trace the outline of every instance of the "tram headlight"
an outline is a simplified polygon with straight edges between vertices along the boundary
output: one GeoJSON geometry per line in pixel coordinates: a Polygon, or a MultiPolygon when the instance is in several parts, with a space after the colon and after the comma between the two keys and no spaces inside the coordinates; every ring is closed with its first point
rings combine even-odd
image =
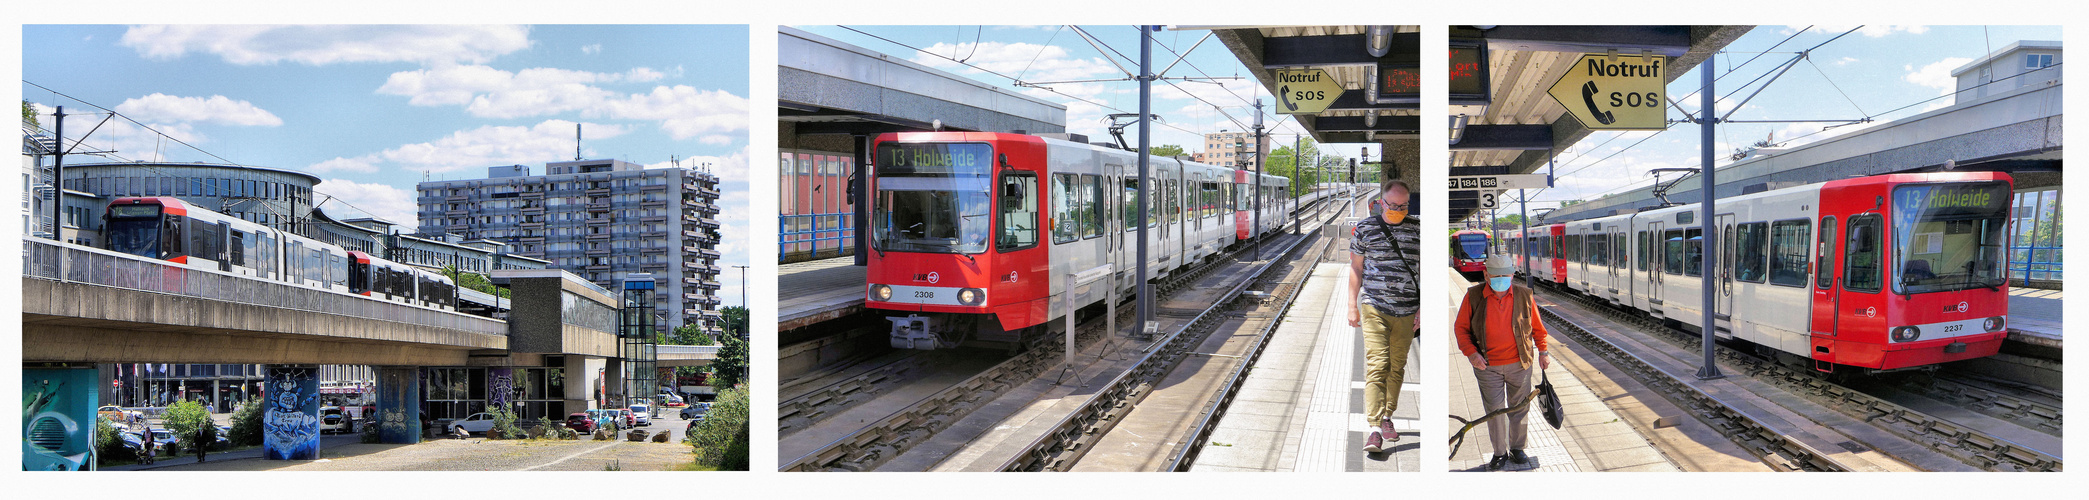
{"type": "Polygon", "coordinates": [[[883,301],[887,301],[891,300],[892,294],[892,290],[890,286],[881,284],[872,285],[871,293],[876,300],[883,301]]]}
{"type": "Polygon", "coordinates": [[[1905,326],[1896,328],[1892,332],[1892,339],[1897,342],[1907,342],[1914,341],[1920,338],[1920,331],[1918,327],[1912,326],[1905,326]]]}
{"type": "Polygon", "coordinates": [[[1986,319],[1983,325],[1986,332],[1994,332],[2002,330],[2006,325],[2006,317],[1996,316],[1998,317],[1991,317],[1986,319]]]}
{"type": "Polygon", "coordinates": [[[957,299],[960,304],[970,306],[976,306],[983,302],[984,294],[983,290],[972,288],[965,288],[958,291],[957,299]]]}

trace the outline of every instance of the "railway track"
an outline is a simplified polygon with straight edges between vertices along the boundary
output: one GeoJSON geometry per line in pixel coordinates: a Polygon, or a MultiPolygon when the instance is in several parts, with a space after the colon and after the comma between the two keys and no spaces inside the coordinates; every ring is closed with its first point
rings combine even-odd
{"type": "MultiPolygon", "coordinates": [[[[871,404],[895,398],[883,397],[888,387],[904,383],[910,373],[952,373],[950,368],[928,363],[906,368],[876,368],[787,400],[779,412],[780,420],[790,420],[795,429],[804,430],[852,410],[883,415],[858,419],[866,425],[841,424],[855,428],[845,435],[814,447],[792,447],[827,433],[804,431],[787,434],[779,456],[791,457],[779,465],[781,471],[855,471],[876,469],[899,456],[913,450],[985,406],[1012,397],[1037,397],[1037,389],[1022,387],[1037,380],[1050,368],[1057,367],[1062,357],[1057,343],[1046,343],[983,369],[961,367],[955,371],[973,374],[923,397],[905,396],[895,403],[871,404]]],[[[1199,281],[1217,269],[1234,265],[1231,258],[1253,246],[1248,246],[1162,279],[1154,287],[1162,305],[1177,291],[1199,281]]],[[[1099,317],[1076,326],[1077,348],[1087,352],[1114,342],[1099,317]]],[[[1108,356],[1098,356],[1078,367],[1083,370],[1108,369],[1108,356]]],[[[1305,212],[1323,209],[1329,204],[1324,200],[1300,209],[1305,212]]],[[[978,360],[977,352],[953,357],[978,360]]],[[[1284,239],[1282,230],[1269,239],[1284,239]]]]}
{"type": "MultiPolygon", "coordinates": [[[[1861,390],[1732,349],[1718,349],[1718,359],[1738,373],[1808,399],[1848,417],[1869,424],[1927,450],[1978,469],[2006,471],[2061,471],[2060,457],[2020,442],[2027,434],[1990,432],[1959,421],[1989,419],[2000,420],[2048,435],[2056,447],[2062,414],[2057,406],[2007,394],[1974,382],[1945,378],[1927,380],[1911,379],[1881,385],[1895,390],[1861,390]],[[1935,401],[1975,414],[1944,418],[1931,413],[1955,411],[1933,405],[1930,413],[1909,407],[1910,395],[1935,401]]],[[[1558,299],[1563,294],[1584,310],[1593,311],[1648,334],[1680,352],[1699,352],[1701,337],[1585,296],[1548,290],[1548,295],[1558,299]]],[[[1739,433],[1749,424],[1715,425],[1731,438],[1759,451],[1762,439],[1739,433]]],[[[1795,450],[1777,453],[1786,462],[1805,464],[1820,450],[1795,450]]],[[[1576,324],[1574,338],[1595,337],[1576,324]]],[[[1802,470],[1841,470],[1821,464],[1802,470]]],[[[1596,339],[1584,343],[1608,345],[1608,341],[1596,339]]],[[[1547,308],[1548,321],[1560,316],[1547,308]]],[[[1680,383],[1680,378],[1664,384],[1680,383]]]]}

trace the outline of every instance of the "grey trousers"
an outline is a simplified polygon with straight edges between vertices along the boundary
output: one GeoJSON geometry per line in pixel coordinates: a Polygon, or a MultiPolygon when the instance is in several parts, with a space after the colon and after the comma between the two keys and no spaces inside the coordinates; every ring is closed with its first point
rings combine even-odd
{"type": "MultiPolygon", "coordinates": [[[[1492,366],[1485,369],[1474,369],[1484,406],[1489,413],[1509,406],[1510,401],[1528,397],[1533,386],[1529,378],[1530,370],[1515,363],[1492,366]]],[[[1531,408],[1527,405],[1522,409],[1488,420],[1487,424],[1490,441],[1495,454],[1507,454],[1509,450],[1520,450],[1526,447],[1529,428],[1524,424],[1531,408]]]]}

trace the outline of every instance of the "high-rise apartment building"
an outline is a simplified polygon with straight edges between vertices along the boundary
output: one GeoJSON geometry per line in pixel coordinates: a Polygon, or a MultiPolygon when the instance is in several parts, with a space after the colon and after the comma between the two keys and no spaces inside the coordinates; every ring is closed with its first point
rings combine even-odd
{"type": "Polygon", "coordinates": [[[719,241],[717,177],[711,173],[681,168],[653,168],[617,160],[584,160],[546,163],[546,175],[532,175],[528,165],[492,166],[486,179],[423,182],[418,184],[419,232],[422,236],[453,234],[472,239],[483,238],[507,243],[515,254],[551,261],[551,267],[572,272],[606,288],[618,289],[628,273],[650,273],[655,279],[656,324],[664,330],[697,323],[714,337],[722,334],[722,318],[719,311],[719,241]]]}
{"type": "MultiPolygon", "coordinates": [[[[1256,155],[1256,140],[1251,132],[1232,132],[1223,130],[1218,133],[1204,135],[1204,150],[1196,155],[1194,161],[1214,166],[1252,169],[1256,155]]],[[[1261,148],[1261,153],[1266,157],[1268,153],[1268,145],[1265,141],[1261,148]]]]}

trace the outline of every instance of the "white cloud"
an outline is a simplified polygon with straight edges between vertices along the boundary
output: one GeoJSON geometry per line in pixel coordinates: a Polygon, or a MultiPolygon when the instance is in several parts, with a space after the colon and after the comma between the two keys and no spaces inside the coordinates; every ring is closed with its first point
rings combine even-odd
{"type": "Polygon", "coordinates": [[[439,67],[392,74],[378,92],[409,97],[409,103],[418,106],[463,105],[470,115],[489,118],[513,118],[577,112],[586,117],[654,121],[675,140],[698,138],[706,144],[728,144],[736,137],[721,135],[747,129],[748,99],[720,90],[700,90],[686,85],[656,86],[649,93],[621,95],[593,84],[655,81],[668,77],[666,72],[642,67],[623,73],[598,73],[551,68],[533,68],[512,72],[476,65],[439,67]]]}
{"type": "Polygon", "coordinates": [[[142,122],[165,123],[188,123],[201,122],[243,126],[280,126],[283,122],[279,117],[245,100],[233,100],[221,95],[214,95],[208,98],[171,96],[157,93],[142,97],[128,99],[116,106],[115,110],[142,122]]]}
{"type": "Polygon", "coordinates": [[[602,49],[602,45],[598,43],[583,46],[579,49],[584,54],[592,55],[599,53],[602,49]]]}
{"type": "Polygon", "coordinates": [[[379,171],[378,167],[374,164],[375,158],[367,155],[354,158],[348,158],[338,157],[307,166],[305,170],[314,173],[330,173],[340,171],[362,173],[373,173],[379,171]]]}
{"type": "Polygon", "coordinates": [[[354,217],[356,212],[409,227],[417,224],[417,206],[410,191],[379,183],[362,183],[341,179],[327,179],[313,187],[314,191],[335,199],[330,204],[325,200],[314,200],[331,215],[339,217],[354,217]]]}
{"type": "Polygon", "coordinates": [[[1851,57],[1843,57],[1831,63],[1834,65],[1839,67],[1848,65],[1859,61],[1859,59],[1851,57]]]}
{"type": "MultiPolygon", "coordinates": [[[[153,161],[221,163],[225,161],[181,144],[200,145],[208,142],[208,137],[197,131],[192,122],[148,123],[150,129],[122,120],[103,121],[105,114],[76,110],[66,116],[67,143],[75,153],[103,156],[109,161],[153,161]]],[[[32,103],[39,115],[39,124],[46,129],[54,129],[56,124],[53,114],[56,108],[38,103],[32,103]]],[[[95,161],[82,159],[73,162],[95,161]]]]}
{"type": "MultiPolygon", "coordinates": [[[[562,159],[573,152],[573,135],[575,122],[553,119],[531,126],[484,126],[474,129],[458,131],[435,141],[404,145],[378,153],[377,157],[396,163],[407,171],[452,172],[470,168],[509,164],[531,164],[562,159]]],[[[625,128],[617,125],[587,123],[584,128],[588,137],[598,139],[615,137],[626,133],[625,128]]]]}
{"type": "Polygon", "coordinates": [[[634,94],[622,99],[614,99],[603,102],[600,108],[588,111],[587,116],[606,116],[615,118],[654,121],[676,141],[701,136],[706,144],[727,144],[733,139],[719,134],[746,130],[748,119],[748,99],[720,90],[701,90],[685,85],[677,85],[672,87],[656,87],[649,94],[634,94]],[[724,143],[713,138],[724,138],[724,143]]]}
{"type": "Polygon", "coordinates": [[[1952,93],[1956,88],[1956,78],[1951,75],[1951,71],[1972,61],[1970,58],[1951,57],[1924,66],[1917,70],[1911,65],[1903,66],[1908,73],[1902,77],[1905,81],[1919,85],[1938,89],[1940,95],[1952,93]]]}
{"type": "Polygon", "coordinates": [[[215,55],[230,63],[240,65],[272,64],[285,61],[311,65],[366,62],[413,62],[427,64],[458,62],[483,62],[530,46],[527,26],[390,25],[275,26],[267,25],[144,25],[129,28],[120,43],[137,51],[143,57],[162,60],[180,58],[192,51],[215,55]]]}

